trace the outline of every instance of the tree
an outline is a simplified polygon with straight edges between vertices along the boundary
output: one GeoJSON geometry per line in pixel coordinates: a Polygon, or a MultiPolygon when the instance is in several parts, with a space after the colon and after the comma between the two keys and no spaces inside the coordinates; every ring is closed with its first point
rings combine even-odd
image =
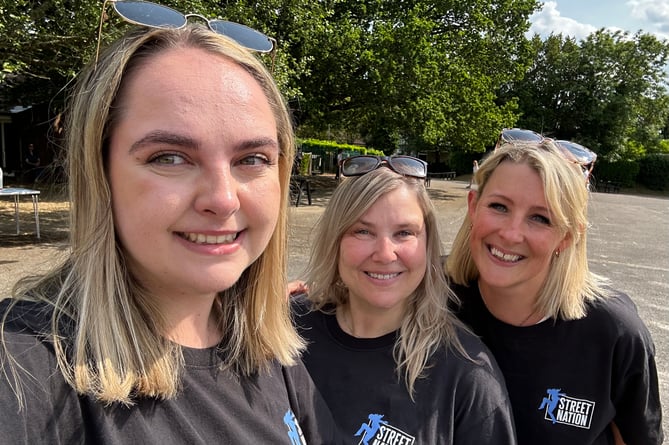
{"type": "Polygon", "coordinates": [[[529,26],[528,18],[537,5],[534,1],[512,0],[500,2],[448,1],[420,1],[408,2],[396,0],[370,1],[341,0],[332,2],[325,31],[328,37],[314,50],[312,63],[299,79],[305,98],[305,111],[302,122],[312,129],[321,129],[326,125],[344,126],[363,136],[374,145],[389,149],[396,147],[399,140],[409,140],[411,145],[447,149],[451,147],[480,152],[493,142],[499,128],[516,120],[514,103],[508,102],[500,106],[495,101],[495,92],[501,84],[518,78],[524,71],[530,54],[524,34],[529,26]]]}
{"type": "Polygon", "coordinates": [[[632,159],[648,151],[657,151],[669,111],[669,97],[667,93],[666,65],[669,54],[669,45],[648,34],[638,33],[632,34],[599,30],[578,44],[572,39],[553,35],[542,42],[536,35],[532,42],[536,52],[535,62],[525,77],[514,85],[508,95],[517,96],[522,114],[519,125],[559,139],[572,139],[585,145],[604,156],[632,159]]]}
{"type": "Polygon", "coordinates": [[[32,1],[24,0],[0,0],[0,34],[4,36],[0,41],[0,52],[4,55],[0,83],[4,105],[29,105],[56,100],[59,92],[72,80],[84,62],[89,59],[95,46],[99,13],[99,4],[92,0],[67,1],[63,0],[32,1]]]}
{"type": "MultiPolygon", "coordinates": [[[[524,73],[531,54],[524,34],[529,27],[528,17],[537,7],[536,0],[457,1],[353,0],[189,0],[187,11],[243,23],[275,37],[279,45],[273,59],[264,55],[294,112],[299,132],[309,135],[331,129],[334,134],[361,135],[372,145],[389,150],[397,148],[401,141],[408,141],[408,148],[482,150],[493,142],[500,127],[512,124],[516,118],[516,101],[510,100],[500,103],[494,94],[501,85],[516,80],[524,73]]],[[[8,105],[50,102],[56,105],[62,103],[69,85],[84,64],[94,58],[101,12],[101,0],[0,0],[0,50],[5,56],[0,84],[0,94],[8,105]]],[[[104,46],[127,28],[108,4],[100,36],[104,46]]],[[[162,4],[179,9],[185,6],[177,0],[163,0],[162,4]]]]}

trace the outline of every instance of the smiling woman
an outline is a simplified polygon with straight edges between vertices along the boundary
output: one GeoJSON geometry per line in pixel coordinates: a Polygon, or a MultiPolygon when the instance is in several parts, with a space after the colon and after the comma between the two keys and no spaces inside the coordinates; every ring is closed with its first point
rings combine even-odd
{"type": "Polygon", "coordinates": [[[519,444],[613,444],[618,431],[625,443],[656,445],[662,444],[661,414],[654,344],[630,297],[603,286],[601,280],[590,272],[587,258],[588,194],[579,165],[565,160],[561,150],[552,141],[543,140],[535,142],[512,141],[503,144],[483,161],[475,177],[479,190],[469,192],[467,215],[456,237],[445,269],[455,285],[454,290],[463,302],[457,313],[491,349],[503,372],[513,408],[519,444]]]}
{"type": "Polygon", "coordinates": [[[427,167],[420,159],[405,157],[378,158],[365,156],[347,159],[341,170],[346,179],[336,188],[316,228],[307,274],[308,298],[295,297],[293,308],[300,331],[310,343],[302,359],[331,410],[343,436],[358,438],[359,443],[384,443],[389,435],[397,443],[446,444],[515,444],[515,437],[506,392],[496,364],[483,344],[457,321],[446,305],[453,296],[439,267],[441,243],[434,208],[424,184],[427,167]]]}
{"type": "Polygon", "coordinates": [[[248,50],[207,27],[187,25],[181,29],[134,29],[100,55],[99,61],[81,74],[69,108],[68,156],[71,211],[71,255],[46,275],[20,281],[11,300],[0,302],[2,338],[0,353],[0,434],[7,443],[268,443],[334,443],[336,439],[330,415],[297,357],[304,344],[292,326],[285,297],[287,195],[294,152],[292,126],[283,99],[266,69],[248,50]]]}

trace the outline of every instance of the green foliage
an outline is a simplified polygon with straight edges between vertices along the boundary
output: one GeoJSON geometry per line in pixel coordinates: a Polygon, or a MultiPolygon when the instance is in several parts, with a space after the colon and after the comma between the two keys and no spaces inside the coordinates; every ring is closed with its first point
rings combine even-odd
{"type": "Polygon", "coordinates": [[[333,141],[328,141],[313,139],[303,139],[298,141],[299,146],[303,152],[331,153],[335,153],[339,150],[341,150],[349,156],[356,155],[376,155],[383,156],[385,152],[372,148],[370,148],[357,145],[345,144],[340,144],[333,141]]]}
{"type": "Polygon", "coordinates": [[[407,147],[447,148],[454,145],[465,150],[476,151],[491,143],[500,127],[512,124],[516,118],[514,102],[498,106],[494,92],[499,86],[521,76],[529,60],[529,52],[524,34],[529,26],[528,18],[538,4],[533,0],[482,1],[408,2],[393,0],[362,2],[354,0],[342,0],[329,3],[332,7],[326,14],[326,25],[317,27],[312,39],[321,43],[313,47],[310,69],[299,76],[304,99],[299,116],[300,125],[309,127],[316,134],[330,127],[361,135],[368,145],[386,147],[390,151],[407,147]]]}
{"type": "Polygon", "coordinates": [[[665,139],[663,139],[658,143],[653,152],[654,153],[658,153],[669,154],[669,140],[665,139]]]}
{"type": "Polygon", "coordinates": [[[640,160],[640,167],[637,182],[653,190],[669,190],[669,154],[650,154],[640,160]]]}
{"type": "MultiPolygon", "coordinates": [[[[351,142],[362,138],[368,147],[383,147],[387,153],[428,153],[430,158],[445,159],[460,173],[470,172],[472,158],[478,158],[493,144],[501,127],[521,126],[550,136],[582,143],[609,161],[643,159],[648,153],[669,153],[669,101],[665,68],[669,59],[669,43],[648,34],[598,31],[580,41],[558,35],[528,40],[529,16],[539,7],[537,0],[446,0],[439,2],[424,0],[331,0],[316,2],[309,0],[191,0],[186,4],[178,0],[159,0],[163,4],[184,12],[237,21],[262,31],[278,40],[278,49],[274,55],[258,55],[269,66],[288,100],[300,136],[351,142]]],[[[72,82],[84,64],[94,59],[102,0],[0,0],[0,53],[3,57],[0,79],[0,108],[49,102],[58,112],[72,82]]],[[[108,4],[101,33],[103,47],[132,26],[122,21],[108,4]]],[[[320,155],[336,153],[337,147],[319,145],[303,149],[320,155]]],[[[353,146],[344,150],[360,153],[365,149],[353,146]]]]}
{"type": "Polygon", "coordinates": [[[310,175],[310,168],[312,153],[308,152],[306,152],[302,154],[301,160],[299,168],[299,174],[303,176],[307,176],[310,175]]]}
{"type": "Polygon", "coordinates": [[[101,3],[95,0],[80,0],[75,2],[63,0],[45,0],[38,2],[26,0],[0,0],[0,52],[3,56],[2,71],[0,78],[0,106],[29,105],[46,102],[53,100],[56,107],[63,102],[64,95],[58,94],[74,77],[83,65],[94,54],[101,3]]]}
{"type": "Polygon", "coordinates": [[[638,161],[623,160],[609,161],[602,159],[598,159],[593,170],[593,174],[597,181],[612,181],[619,182],[625,187],[630,187],[634,185],[640,170],[640,166],[638,161]]]}
{"type": "Polygon", "coordinates": [[[518,125],[558,139],[568,139],[583,144],[607,159],[639,160],[646,152],[657,151],[669,116],[666,68],[669,57],[669,42],[660,41],[652,35],[639,32],[633,35],[627,33],[599,30],[580,42],[558,35],[552,35],[544,41],[535,36],[532,45],[536,54],[535,61],[525,77],[503,92],[503,98],[517,98],[522,115],[518,125]]]}
{"type": "Polygon", "coordinates": [[[614,158],[634,161],[642,158],[646,154],[646,150],[644,146],[639,142],[635,140],[631,140],[627,139],[623,144],[623,148],[620,150],[610,155],[608,159],[614,158]]]}

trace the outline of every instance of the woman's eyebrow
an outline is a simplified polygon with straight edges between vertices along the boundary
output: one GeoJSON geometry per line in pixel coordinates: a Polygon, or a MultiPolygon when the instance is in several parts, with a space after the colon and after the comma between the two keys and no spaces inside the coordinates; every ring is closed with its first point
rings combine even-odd
{"type": "MultiPolygon", "coordinates": [[[[158,144],[178,146],[186,149],[197,150],[200,144],[192,137],[162,130],[157,130],[149,133],[137,141],[133,143],[130,149],[131,153],[147,145],[158,144]]],[[[270,147],[278,149],[279,145],[277,140],[269,137],[260,137],[244,141],[236,147],[237,151],[241,151],[261,147],[270,147]]]]}
{"type": "Polygon", "coordinates": [[[194,150],[198,150],[198,144],[193,138],[186,136],[162,130],[157,130],[149,133],[131,145],[129,153],[132,153],[147,145],[158,144],[173,145],[194,150]]]}
{"type": "Polygon", "coordinates": [[[240,146],[240,150],[257,148],[258,147],[267,147],[278,148],[279,146],[278,141],[275,139],[267,137],[260,137],[244,141],[240,146]]]}

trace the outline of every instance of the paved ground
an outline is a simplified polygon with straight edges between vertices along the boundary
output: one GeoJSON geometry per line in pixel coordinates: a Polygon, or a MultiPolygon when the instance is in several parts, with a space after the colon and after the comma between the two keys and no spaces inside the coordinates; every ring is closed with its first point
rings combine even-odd
{"type": "MultiPolygon", "coordinates": [[[[664,411],[664,435],[669,437],[669,219],[669,200],[665,197],[652,197],[621,194],[593,193],[590,212],[589,253],[591,266],[594,271],[609,278],[613,286],[627,292],[638,305],[639,312],[652,333],[657,351],[657,360],[664,411]]],[[[42,241],[38,243],[30,234],[33,228],[28,204],[22,204],[22,228],[28,233],[17,237],[13,234],[13,210],[7,202],[0,202],[0,296],[6,296],[17,278],[29,272],[38,272],[45,269],[66,251],[65,244],[67,203],[62,200],[55,202],[43,202],[42,241]]],[[[289,260],[289,278],[298,278],[308,259],[311,231],[328,200],[335,183],[332,177],[325,176],[314,179],[313,201],[311,206],[306,206],[306,198],[298,208],[291,208],[291,230],[289,260]]],[[[444,253],[448,250],[465,212],[466,181],[432,180],[430,194],[438,210],[441,234],[444,241],[444,253]]]]}

